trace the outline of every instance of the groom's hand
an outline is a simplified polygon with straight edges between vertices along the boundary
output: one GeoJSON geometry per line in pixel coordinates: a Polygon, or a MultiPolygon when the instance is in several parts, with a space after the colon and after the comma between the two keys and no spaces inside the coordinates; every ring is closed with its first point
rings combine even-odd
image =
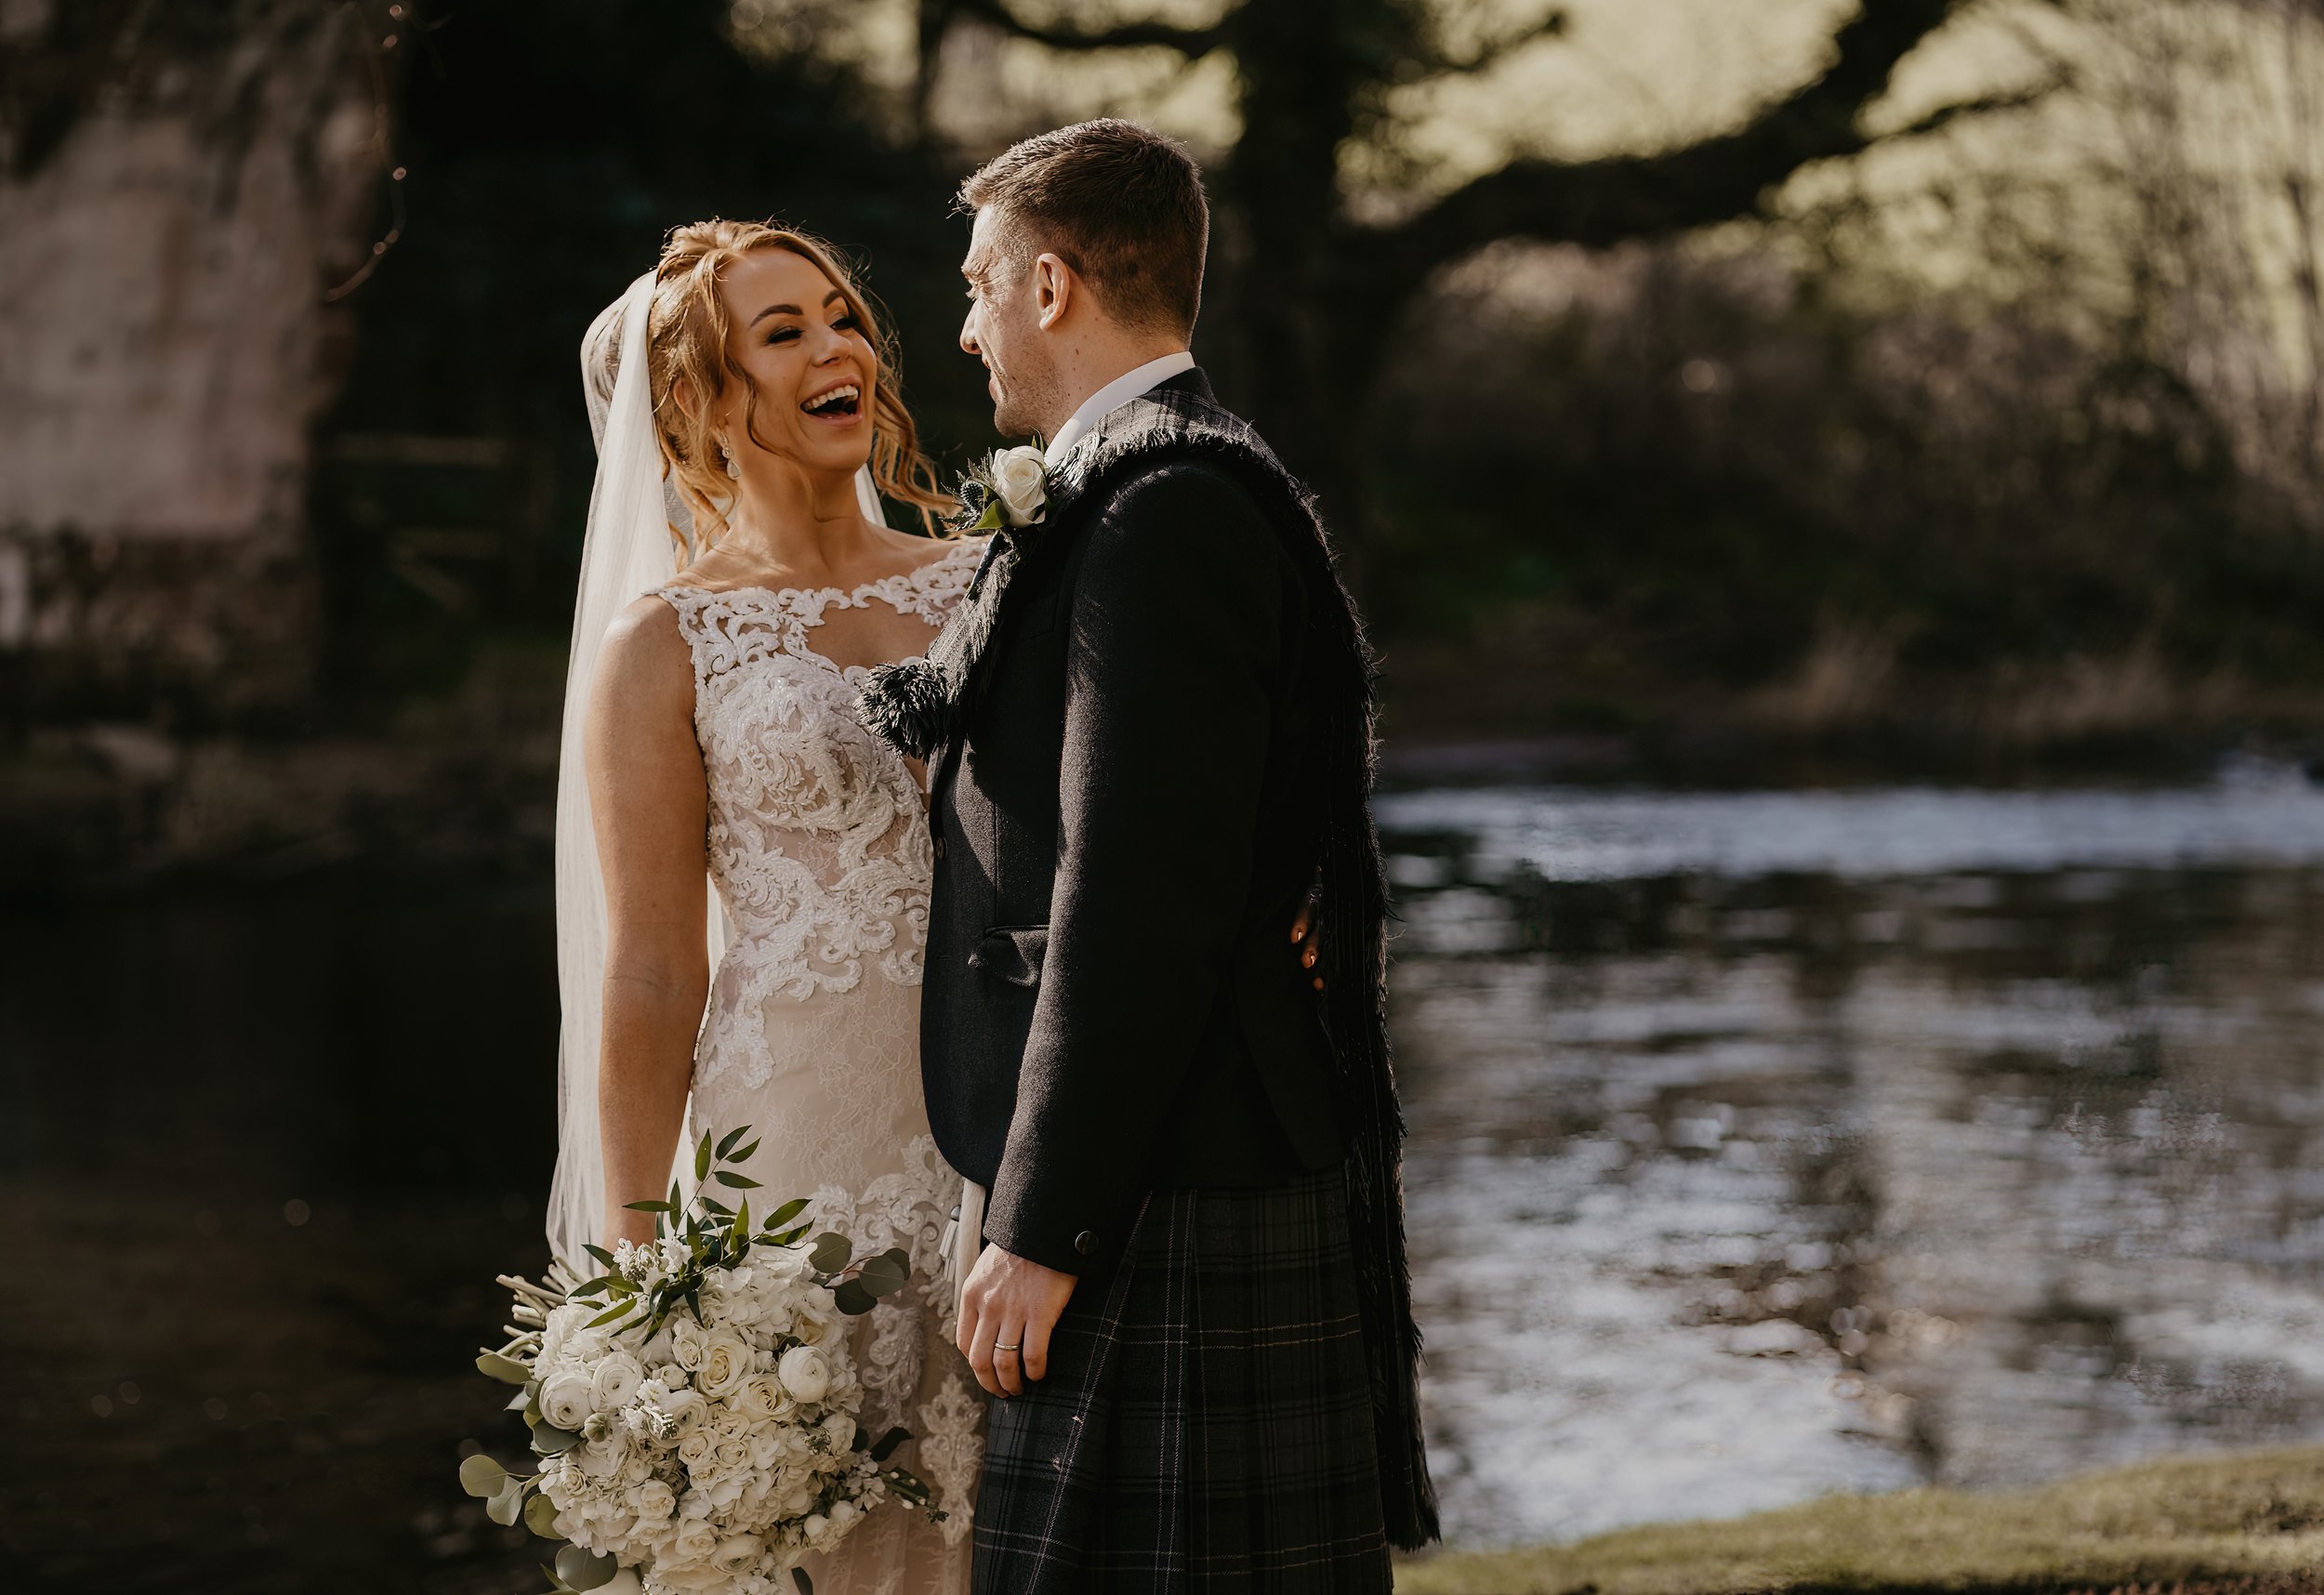
{"type": "Polygon", "coordinates": [[[958,1344],[982,1387],[991,1394],[1011,1396],[1023,1393],[1025,1381],[1045,1378],[1050,1335],[1075,1287],[1076,1276],[1050,1269],[988,1244],[971,1270],[963,1292],[958,1344]]]}

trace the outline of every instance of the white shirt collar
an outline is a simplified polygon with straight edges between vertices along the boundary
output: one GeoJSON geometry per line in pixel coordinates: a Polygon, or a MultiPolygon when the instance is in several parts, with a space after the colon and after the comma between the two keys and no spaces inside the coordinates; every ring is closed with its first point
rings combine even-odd
{"type": "Polygon", "coordinates": [[[1044,467],[1053,469],[1075,445],[1112,411],[1196,365],[1191,351],[1180,350],[1144,363],[1118,376],[1089,396],[1044,448],[1044,467]]]}

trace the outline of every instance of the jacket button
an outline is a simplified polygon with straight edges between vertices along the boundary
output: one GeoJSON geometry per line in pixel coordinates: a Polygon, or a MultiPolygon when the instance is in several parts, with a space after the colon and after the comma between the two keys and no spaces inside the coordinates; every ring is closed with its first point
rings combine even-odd
{"type": "Polygon", "coordinates": [[[1094,1232],[1085,1231],[1076,1235],[1074,1245],[1076,1251],[1084,1257],[1092,1256],[1100,1250],[1100,1241],[1094,1232]]]}
{"type": "Polygon", "coordinates": [[[945,845],[944,837],[934,837],[932,851],[934,859],[941,861],[945,857],[945,845]]]}

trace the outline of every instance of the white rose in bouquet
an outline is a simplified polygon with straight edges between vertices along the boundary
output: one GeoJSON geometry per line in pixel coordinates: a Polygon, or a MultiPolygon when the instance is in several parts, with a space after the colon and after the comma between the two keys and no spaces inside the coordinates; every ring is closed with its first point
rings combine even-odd
{"type": "Polygon", "coordinates": [[[751,1371],[749,1348],[733,1331],[715,1330],[706,1340],[700,1366],[695,1373],[695,1388],[706,1399],[720,1403],[736,1392],[751,1371]]]}
{"type": "Polygon", "coordinates": [[[708,1335],[699,1322],[690,1317],[673,1316],[667,1326],[672,1361],[680,1368],[690,1373],[699,1369],[708,1335]]]}
{"type": "MultiPolygon", "coordinates": [[[[579,1285],[559,1272],[547,1287],[507,1279],[517,1295],[515,1339],[478,1358],[480,1370],[525,1388],[514,1403],[532,1425],[538,1473],[514,1476],[487,1456],[469,1457],[460,1481],[495,1521],[572,1541],[557,1556],[560,1585],[643,1595],[775,1595],[805,1552],[831,1550],[890,1494],[926,1509],[928,1489],[909,1474],[875,1457],[857,1424],[864,1389],[843,1325],[908,1283],[909,1259],[901,1246],[856,1262],[846,1236],[829,1232],[804,1247],[806,1201],[781,1205],[758,1221],[705,1207],[699,1196],[676,1212],[657,1203],[657,1242],[589,1252],[605,1272],[579,1285]]],[[[706,1136],[695,1156],[697,1186],[742,1139],[740,1131],[716,1145],[706,1136]]]]}

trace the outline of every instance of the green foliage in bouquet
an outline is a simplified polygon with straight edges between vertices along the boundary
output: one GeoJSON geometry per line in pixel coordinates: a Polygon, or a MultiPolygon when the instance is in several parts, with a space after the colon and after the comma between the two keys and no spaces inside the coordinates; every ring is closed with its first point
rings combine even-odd
{"type": "MultiPolygon", "coordinates": [[[[812,1284],[829,1290],[834,1306],[844,1315],[861,1315],[910,1283],[910,1254],[899,1246],[859,1259],[849,1236],[829,1231],[807,1240],[807,1198],[788,1200],[753,1223],[747,1193],[760,1183],[727,1166],[746,1163],[759,1148],[746,1125],[716,1141],[706,1131],[694,1155],[695,1194],[686,1201],[675,1180],[665,1199],[627,1203],[627,1209],[654,1214],[656,1257],[665,1266],[651,1285],[639,1278],[635,1253],[627,1272],[614,1253],[591,1244],[585,1250],[602,1272],[576,1283],[565,1259],[556,1259],[545,1283],[498,1276],[517,1298],[507,1344],[479,1352],[478,1371],[517,1389],[507,1408],[522,1414],[536,1458],[560,1457],[588,1437],[549,1422],[541,1407],[542,1382],[533,1367],[548,1313],[568,1304],[605,1304],[584,1327],[650,1342],[680,1308],[703,1324],[701,1293],[711,1274],[745,1266],[757,1246],[798,1249],[804,1244],[812,1284]],[[737,1193],[734,1207],[707,1193],[713,1186],[737,1193]]],[[[542,1474],[516,1474],[481,1453],[462,1461],[457,1477],[466,1494],[485,1501],[488,1517],[506,1526],[522,1522],[538,1537],[556,1541],[558,1508],[540,1489],[542,1474]]],[[[548,1573],[552,1595],[598,1589],[621,1572],[615,1558],[564,1543],[548,1573]]],[[[942,1521],[927,1485],[905,1469],[883,1467],[878,1475],[891,1493],[942,1521]]],[[[881,1465],[911,1434],[900,1427],[876,1437],[858,1425],[852,1450],[881,1465]]],[[[812,1595],[812,1580],[796,1567],[791,1575],[804,1595],[812,1595]]]]}

